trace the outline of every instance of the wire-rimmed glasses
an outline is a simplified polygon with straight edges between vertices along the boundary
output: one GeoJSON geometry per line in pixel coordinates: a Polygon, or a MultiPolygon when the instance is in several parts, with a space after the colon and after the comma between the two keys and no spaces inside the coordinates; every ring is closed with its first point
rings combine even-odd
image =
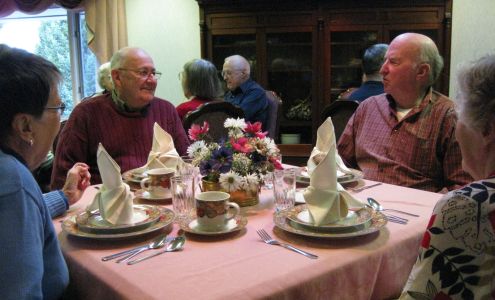
{"type": "Polygon", "coordinates": [[[151,70],[143,69],[134,69],[120,68],[117,70],[129,71],[133,73],[142,79],[147,80],[151,75],[153,79],[157,80],[161,78],[162,73],[155,70],[149,71],[151,70]]]}

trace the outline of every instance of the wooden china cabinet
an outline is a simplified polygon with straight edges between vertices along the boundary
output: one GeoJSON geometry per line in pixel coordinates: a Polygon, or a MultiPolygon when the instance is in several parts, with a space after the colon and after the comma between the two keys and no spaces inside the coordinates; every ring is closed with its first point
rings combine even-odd
{"type": "Polygon", "coordinates": [[[197,0],[200,10],[201,48],[203,57],[212,61],[221,71],[224,58],[234,54],[240,54],[248,59],[252,68],[252,77],[266,89],[275,91],[283,100],[280,133],[301,133],[301,143],[314,144],[318,127],[322,121],[320,115],[324,107],[334,101],[338,95],[347,88],[359,86],[361,81],[361,59],[365,49],[375,43],[388,43],[396,36],[404,32],[418,32],[429,36],[435,41],[445,61],[444,70],[435,88],[444,94],[448,93],[449,74],[452,0],[396,0],[392,1],[380,0],[286,0],[197,0]]]}

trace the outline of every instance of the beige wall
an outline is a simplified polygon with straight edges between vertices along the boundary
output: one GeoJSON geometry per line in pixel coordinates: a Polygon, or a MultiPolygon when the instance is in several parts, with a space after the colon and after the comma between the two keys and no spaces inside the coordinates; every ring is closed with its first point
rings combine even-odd
{"type": "Polygon", "coordinates": [[[460,65],[464,64],[488,53],[495,53],[495,40],[494,36],[495,26],[495,18],[493,17],[495,10],[495,0],[453,0],[453,14],[451,54],[451,63],[450,86],[449,94],[451,98],[455,98],[456,92],[456,75],[460,65]]]}
{"type": "Polygon", "coordinates": [[[186,61],[200,57],[199,9],[196,1],[192,0],[126,0],[126,8],[128,27],[128,40],[130,46],[136,46],[144,48],[153,58],[157,70],[163,73],[157,87],[156,96],[169,100],[176,105],[182,102],[184,98],[178,75],[186,61]]]}
{"type": "MultiPolygon", "coordinates": [[[[130,45],[142,47],[148,51],[154,59],[157,69],[164,73],[157,88],[157,96],[167,99],[176,104],[180,103],[184,98],[177,75],[186,61],[200,56],[199,10],[196,0],[126,0],[129,42],[130,45]]],[[[453,14],[451,59],[450,96],[454,98],[456,91],[455,75],[460,64],[468,62],[489,52],[495,52],[495,40],[493,33],[495,29],[495,18],[491,12],[495,12],[495,0],[453,0],[453,14]]]]}

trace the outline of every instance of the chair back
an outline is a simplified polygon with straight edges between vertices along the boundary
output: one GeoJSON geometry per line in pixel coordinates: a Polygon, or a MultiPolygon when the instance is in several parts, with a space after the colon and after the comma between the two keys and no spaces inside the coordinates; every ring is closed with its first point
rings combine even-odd
{"type": "Polygon", "coordinates": [[[348,121],[355,111],[359,105],[359,102],[351,100],[336,100],[324,108],[321,116],[323,121],[330,117],[332,118],[332,122],[334,126],[336,142],[338,141],[346,126],[348,121]]]}
{"type": "Polygon", "coordinates": [[[269,105],[268,114],[268,118],[266,126],[266,130],[268,131],[268,136],[278,142],[279,122],[279,118],[281,110],[280,108],[282,101],[278,95],[273,91],[266,91],[266,97],[268,101],[269,105]]]}
{"type": "Polygon", "coordinates": [[[194,123],[202,126],[204,121],[208,122],[209,126],[209,134],[213,141],[218,141],[222,138],[227,138],[228,134],[227,129],[224,128],[224,121],[228,118],[245,118],[244,112],[240,107],[236,106],[231,103],[221,100],[219,101],[211,101],[203,104],[195,110],[188,112],[184,118],[183,123],[184,128],[187,132],[194,123]]]}

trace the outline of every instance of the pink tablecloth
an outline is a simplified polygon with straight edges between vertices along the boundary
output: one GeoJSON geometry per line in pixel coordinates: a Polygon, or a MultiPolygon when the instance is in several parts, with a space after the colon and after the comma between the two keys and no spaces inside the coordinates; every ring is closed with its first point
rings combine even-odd
{"type": "MultiPolygon", "coordinates": [[[[165,254],[132,266],[101,261],[101,257],[145,243],[152,239],[158,233],[122,241],[106,241],[86,239],[70,236],[61,231],[60,219],[53,221],[71,274],[71,291],[83,299],[257,299],[262,298],[281,299],[382,299],[397,296],[405,282],[417,255],[418,246],[434,205],[442,195],[384,184],[353,194],[362,201],[371,196],[388,208],[402,209],[420,215],[420,218],[409,217],[410,221],[407,225],[389,223],[377,233],[367,236],[344,240],[316,239],[287,233],[275,227],[272,217],[273,213],[272,191],[263,189],[259,205],[243,209],[243,214],[248,217],[248,224],[242,231],[224,236],[211,237],[186,234],[187,241],[183,251],[165,254]],[[277,239],[285,241],[319,256],[316,261],[280,247],[263,244],[256,233],[256,229],[264,228],[277,239]]],[[[95,188],[89,188],[82,199],[71,210],[81,210],[95,194],[95,188]]],[[[179,228],[175,223],[171,229],[171,235],[176,235],[179,228]]],[[[169,208],[171,203],[164,202],[169,208]]]]}

